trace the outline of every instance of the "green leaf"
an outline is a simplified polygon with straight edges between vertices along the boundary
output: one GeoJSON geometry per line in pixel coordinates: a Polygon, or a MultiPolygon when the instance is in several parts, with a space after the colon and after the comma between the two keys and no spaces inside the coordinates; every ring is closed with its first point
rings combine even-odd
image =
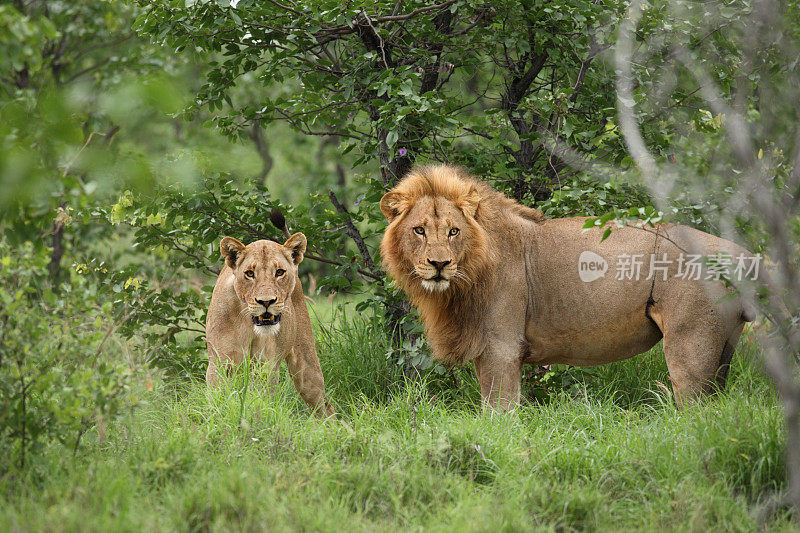
{"type": "Polygon", "coordinates": [[[386,138],[386,143],[389,148],[391,148],[394,146],[398,139],[398,131],[393,129],[388,132],[386,138]]]}

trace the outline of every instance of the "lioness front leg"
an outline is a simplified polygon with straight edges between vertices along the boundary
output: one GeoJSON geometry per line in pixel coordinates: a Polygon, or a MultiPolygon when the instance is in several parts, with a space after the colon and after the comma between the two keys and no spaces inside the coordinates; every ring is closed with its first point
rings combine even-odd
{"type": "Polygon", "coordinates": [[[489,408],[503,412],[514,409],[519,402],[521,382],[521,361],[518,354],[504,356],[500,353],[488,351],[474,360],[476,374],[480,385],[484,411],[489,408]]]}
{"type": "Polygon", "coordinates": [[[217,367],[215,363],[210,360],[209,361],[206,374],[206,382],[208,386],[213,388],[217,386],[218,380],[217,367]]]}
{"type": "Polygon", "coordinates": [[[292,348],[286,360],[289,373],[298,392],[311,411],[317,416],[321,418],[333,416],[335,411],[325,398],[325,391],[324,380],[320,365],[319,360],[313,347],[305,347],[300,349],[292,348]]]}
{"type": "Polygon", "coordinates": [[[220,368],[225,368],[229,366],[227,363],[228,358],[220,354],[209,344],[207,344],[208,354],[208,363],[206,375],[206,382],[209,387],[214,388],[218,385],[220,368]]]}

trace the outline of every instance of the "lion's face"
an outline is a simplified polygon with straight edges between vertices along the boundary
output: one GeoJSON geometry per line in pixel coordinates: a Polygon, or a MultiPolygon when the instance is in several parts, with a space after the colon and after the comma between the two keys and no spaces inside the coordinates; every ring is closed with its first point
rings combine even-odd
{"type": "Polygon", "coordinates": [[[289,300],[297,282],[297,265],[302,261],[306,246],[306,238],[302,233],[296,233],[282,245],[268,240],[260,240],[246,246],[232,237],[224,237],[220,244],[221,253],[229,267],[233,270],[235,294],[246,304],[246,310],[250,315],[257,334],[276,334],[280,327],[281,313],[290,304],[289,300]]]}
{"type": "Polygon", "coordinates": [[[470,228],[462,211],[447,199],[428,196],[420,199],[410,210],[407,216],[398,226],[397,230],[403,255],[413,264],[413,273],[419,280],[423,288],[431,292],[441,292],[448,289],[453,278],[459,275],[459,265],[465,254],[465,244],[470,228]]]}
{"type": "Polygon", "coordinates": [[[452,280],[459,279],[466,280],[466,275],[461,267],[469,244],[473,239],[476,228],[474,220],[469,220],[470,213],[474,214],[474,205],[469,203],[458,205],[450,199],[440,196],[424,196],[409,204],[404,204],[402,195],[390,193],[383,198],[381,206],[390,221],[397,220],[392,234],[396,241],[398,255],[403,259],[408,277],[419,282],[422,288],[429,292],[442,292],[450,288],[452,280]]]}

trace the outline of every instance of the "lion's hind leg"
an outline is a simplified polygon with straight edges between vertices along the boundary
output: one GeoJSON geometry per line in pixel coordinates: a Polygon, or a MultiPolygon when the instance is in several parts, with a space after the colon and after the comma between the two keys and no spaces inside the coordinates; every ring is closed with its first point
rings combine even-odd
{"type": "Polygon", "coordinates": [[[716,381],[717,389],[720,391],[724,390],[726,385],[731,363],[741,332],[743,323],[728,339],[724,345],[720,359],[720,363],[716,373],[716,381]]]}
{"type": "Polygon", "coordinates": [[[711,307],[702,314],[688,313],[672,316],[667,312],[656,314],[658,324],[664,335],[664,352],[676,403],[680,407],[704,394],[711,394],[725,387],[731,360],[741,331],[741,322],[730,331],[720,309],[711,307]]]}
{"type": "Polygon", "coordinates": [[[674,279],[670,284],[655,284],[654,300],[648,311],[648,315],[662,331],[664,352],[676,403],[680,407],[688,401],[705,394],[711,394],[725,387],[732,357],[744,324],[741,300],[729,297],[729,290],[719,281],[707,282],[695,280],[682,280],[674,279]]]}

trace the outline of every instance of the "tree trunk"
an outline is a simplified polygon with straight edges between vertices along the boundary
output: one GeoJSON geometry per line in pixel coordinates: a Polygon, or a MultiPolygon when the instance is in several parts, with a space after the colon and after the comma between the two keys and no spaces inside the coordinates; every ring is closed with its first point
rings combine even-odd
{"type": "Polygon", "coordinates": [[[256,123],[248,131],[249,136],[254,143],[257,152],[262,161],[262,169],[257,178],[258,181],[262,186],[266,186],[266,179],[274,164],[274,160],[270,152],[270,148],[268,140],[264,137],[264,133],[262,127],[256,123]]]}
{"type": "Polygon", "coordinates": [[[60,283],[61,271],[61,262],[64,252],[63,236],[64,228],[64,224],[60,224],[56,221],[53,228],[52,235],[52,251],[50,257],[50,262],[48,266],[49,278],[50,284],[55,287],[60,283]]]}

